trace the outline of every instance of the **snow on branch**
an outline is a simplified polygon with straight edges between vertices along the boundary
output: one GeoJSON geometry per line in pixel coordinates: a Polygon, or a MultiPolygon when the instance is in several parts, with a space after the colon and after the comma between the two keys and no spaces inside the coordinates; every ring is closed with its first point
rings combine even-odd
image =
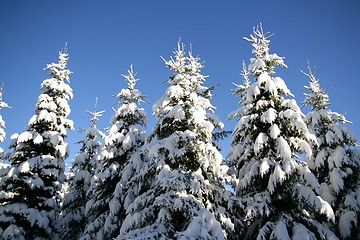
{"type": "Polygon", "coordinates": [[[329,105],[329,98],[328,94],[326,94],[324,89],[321,88],[319,83],[319,79],[317,79],[310,66],[309,61],[308,63],[308,67],[307,65],[308,73],[305,72],[301,70],[302,73],[308,77],[310,81],[308,86],[303,86],[311,93],[305,93],[305,99],[303,103],[303,106],[307,105],[311,105],[312,110],[318,109],[318,110],[322,109],[326,109],[329,105]]]}
{"type": "Polygon", "coordinates": [[[100,119],[97,117],[101,117],[102,115],[105,111],[105,110],[97,112],[96,107],[97,109],[98,97],[96,97],[95,103],[94,110],[93,112],[86,110],[84,110],[92,116],[92,117],[90,121],[92,123],[91,127],[94,128],[96,128],[97,121],[100,119]]]}

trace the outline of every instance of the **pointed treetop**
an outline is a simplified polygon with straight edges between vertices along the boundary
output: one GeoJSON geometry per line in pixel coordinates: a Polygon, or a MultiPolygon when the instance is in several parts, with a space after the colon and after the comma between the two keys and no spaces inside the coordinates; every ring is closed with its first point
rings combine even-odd
{"type": "Polygon", "coordinates": [[[255,27],[253,27],[253,34],[250,35],[250,38],[244,37],[244,39],[252,43],[252,45],[254,49],[252,51],[254,55],[258,58],[263,58],[264,56],[269,54],[269,46],[270,40],[268,39],[274,35],[269,32],[264,32],[262,26],[261,22],[260,24],[255,27]]]}
{"type": "Polygon", "coordinates": [[[63,48],[61,52],[65,54],[69,53],[68,52],[67,46],[67,42],[65,42],[64,50],[63,48]]]}
{"type": "Polygon", "coordinates": [[[264,32],[261,24],[255,28],[253,28],[253,34],[248,38],[244,37],[244,39],[252,43],[253,48],[252,52],[256,57],[250,59],[251,62],[249,66],[249,71],[253,74],[257,76],[266,71],[269,75],[275,74],[275,66],[279,66],[287,68],[287,66],[284,62],[284,57],[279,57],[276,53],[272,54],[269,53],[269,48],[270,38],[275,34],[270,34],[270,32],[264,32]]]}
{"type": "Polygon", "coordinates": [[[173,72],[175,76],[171,76],[167,81],[172,85],[178,85],[185,89],[200,90],[201,92],[200,86],[208,76],[205,76],[200,73],[202,68],[203,68],[203,64],[200,62],[200,58],[193,55],[191,49],[187,54],[185,51],[185,45],[178,41],[177,48],[173,52],[175,56],[171,56],[168,61],[161,57],[165,63],[167,68],[173,72]]]}
{"type": "Polygon", "coordinates": [[[199,73],[204,66],[203,65],[200,61],[200,58],[198,57],[194,57],[192,53],[192,50],[190,50],[188,54],[189,55],[187,59],[188,59],[188,64],[186,66],[186,70],[193,73],[199,73]]]}
{"type": "Polygon", "coordinates": [[[308,77],[310,81],[308,86],[303,86],[311,93],[305,93],[304,95],[306,96],[303,105],[306,105],[311,106],[311,110],[318,110],[325,109],[328,107],[329,103],[329,98],[328,94],[326,94],[324,89],[321,88],[319,83],[319,79],[316,79],[315,75],[312,70],[309,64],[309,62],[307,67],[309,73],[305,73],[304,71],[300,71],[308,77]]]}
{"type": "Polygon", "coordinates": [[[0,89],[0,109],[5,108],[11,108],[7,103],[2,101],[3,99],[3,85],[4,85],[3,83],[0,89]]]}
{"type": "Polygon", "coordinates": [[[250,73],[247,68],[246,65],[245,61],[242,61],[242,70],[240,74],[243,80],[243,85],[241,85],[243,89],[245,89],[249,88],[251,84],[250,79],[250,73]]]}
{"type": "Polygon", "coordinates": [[[128,70],[128,74],[124,75],[122,73],[122,75],[127,83],[127,89],[123,89],[116,95],[117,101],[120,104],[122,102],[126,104],[135,103],[135,104],[139,104],[140,102],[144,102],[146,98],[139,90],[135,88],[136,83],[139,79],[135,79],[136,73],[134,73],[132,65],[130,65],[130,69],[128,70]]]}
{"type": "Polygon", "coordinates": [[[169,61],[167,61],[162,57],[161,57],[165,63],[166,65],[170,70],[180,74],[181,73],[185,72],[185,68],[184,70],[186,58],[185,56],[184,45],[185,44],[181,43],[180,38],[177,45],[177,50],[176,48],[173,52],[175,57],[175,59],[172,57],[171,56],[169,61]]]}
{"type": "Polygon", "coordinates": [[[3,97],[2,98],[3,92],[3,88],[4,84],[2,84],[0,90],[0,101],[2,101],[3,97]]]}
{"type": "Polygon", "coordinates": [[[50,75],[51,75],[55,78],[60,81],[65,81],[70,82],[70,77],[68,76],[72,73],[70,70],[66,69],[68,58],[67,47],[67,43],[65,46],[65,49],[61,51],[59,51],[59,59],[58,63],[55,63],[47,64],[44,70],[50,70],[50,75]]]}
{"type": "Polygon", "coordinates": [[[243,80],[243,84],[241,85],[234,83],[233,84],[236,88],[232,90],[232,95],[238,95],[240,98],[239,103],[241,104],[245,104],[246,96],[246,91],[250,86],[251,85],[250,78],[250,73],[247,69],[245,62],[243,60],[242,65],[242,67],[241,76],[243,80]]]}
{"type": "Polygon", "coordinates": [[[95,106],[94,105],[94,110],[95,111],[91,112],[87,110],[84,110],[92,116],[91,120],[89,121],[92,123],[91,127],[94,128],[96,128],[97,121],[100,119],[97,117],[101,117],[102,115],[105,111],[105,110],[98,112],[97,113],[96,107],[97,109],[98,97],[96,97],[95,106]]]}
{"type": "Polygon", "coordinates": [[[122,75],[127,83],[128,88],[130,91],[135,89],[136,82],[140,79],[136,79],[136,77],[135,79],[136,73],[134,73],[132,63],[130,66],[130,70],[129,68],[128,73],[127,75],[122,74],[122,75]]]}

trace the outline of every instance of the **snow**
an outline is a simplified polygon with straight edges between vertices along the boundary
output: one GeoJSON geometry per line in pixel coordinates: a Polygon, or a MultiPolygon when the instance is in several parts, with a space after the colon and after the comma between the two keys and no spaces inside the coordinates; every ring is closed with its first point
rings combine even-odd
{"type": "MultiPolygon", "coordinates": [[[[359,209],[359,205],[357,201],[358,197],[355,192],[351,192],[351,194],[347,194],[345,198],[344,205],[351,209],[357,210],[359,209]]],[[[359,187],[358,189],[355,191],[359,191],[359,187]]]]}
{"type": "Polygon", "coordinates": [[[242,188],[247,186],[252,183],[251,182],[251,181],[259,172],[259,162],[254,160],[247,165],[248,168],[243,170],[245,170],[244,176],[240,179],[240,180],[238,184],[237,188],[242,188]]]}
{"type": "Polygon", "coordinates": [[[25,240],[25,236],[24,238],[25,232],[22,227],[20,227],[14,224],[10,224],[4,231],[2,234],[2,237],[5,239],[10,239],[25,240]]]}
{"type": "Polygon", "coordinates": [[[213,125],[221,129],[225,128],[224,127],[224,124],[223,124],[218,116],[214,114],[210,113],[209,113],[207,114],[206,115],[207,119],[213,123],[213,125]]]}
{"type": "Polygon", "coordinates": [[[269,76],[267,72],[262,72],[259,76],[257,80],[258,84],[261,85],[266,84],[266,83],[271,81],[271,77],[269,76]]]}
{"type": "Polygon", "coordinates": [[[326,138],[325,138],[327,143],[330,145],[334,143],[336,143],[336,136],[332,130],[329,130],[326,134],[326,138]]]}
{"type": "Polygon", "coordinates": [[[249,72],[254,73],[263,68],[265,68],[265,62],[261,59],[254,59],[250,64],[248,68],[249,72]]]}
{"type": "MultiPolygon", "coordinates": [[[[42,101],[41,96],[40,96],[38,100],[39,104],[38,105],[39,108],[47,109],[51,111],[56,111],[57,105],[52,101],[51,100],[53,99],[46,99],[46,101],[42,101]]],[[[49,95],[41,94],[47,97],[49,95]]]]}
{"type": "Polygon", "coordinates": [[[308,142],[309,141],[306,141],[302,139],[297,138],[295,141],[296,141],[297,147],[297,151],[301,153],[305,153],[307,158],[310,158],[308,157],[312,156],[312,151],[311,147],[308,142]]]}
{"type": "Polygon", "coordinates": [[[329,156],[327,160],[328,160],[328,165],[330,169],[337,168],[341,167],[344,161],[345,162],[350,162],[350,160],[346,153],[344,148],[341,146],[337,146],[333,153],[329,156]]]}
{"type": "Polygon", "coordinates": [[[49,134],[50,139],[49,139],[52,144],[56,146],[56,145],[60,144],[63,140],[62,136],[59,133],[55,132],[48,132],[49,134]]]}
{"type": "MultiPolygon", "coordinates": [[[[29,178],[27,182],[30,188],[32,189],[36,188],[40,188],[44,187],[44,183],[42,179],[38,177],[34,177],[36,178],[29,178]]],[[[55,207],[53,203],[52,205],[48,205],[48,206],[55,207]]]]}
{"type": "Polygon", "coordinates": [[[46,215],[46,212],[44,211],[39,212],[38,210],[34,209],[28,209],[29,213],[28,211],[27,219],[31,224],[32,225],[36,224],[37,225],[42,228],[47,229],[45,230],[50,231],[52,230],[48,229],[47,228],[49,224],[49,219],[46,215]]]}
{"type": "Polygon", "coordinates": [[[35,133],[35,137],[34,135],[33,140],[34,144],[39,144],[43,143],[43,137],[39,134],[35,133]]]}
{"type": "Polygon", "coordinates": [[[269,221],[265,223],[265,225],[260,228],[256,240],[267,240],[268,237],[267,236],[268,232],[272,230],[274,227],[274,223],[269,221]]]}
{"type": "MultiPolygon", "coordinates": [[[[175,73],[167,80],[171,85],[160,100],[153,107],[154,114],[158,119],[158,124],[154,129],[150,139],[144,146],[143,151],[150,160],[144,162],[143,168],[131,178],[137,181],[146,178],[149,182],[140,186],[141,192],[132,193],[135,198],[126,209],[127,215],[121,227],[119,239],[137,238],[166,239],[173,237],[180,239],[202,238],[207,239],[224,239],[226,235],[220,223],[231,226],[228,217],[222,213],[226,210],[218,206],[217,199],[213,194],[220,194],[221,186],[213,183],[222,181],[227,170],[227,166],[222,165],[223,158],[214,145],[212,130],[224,126],[214,114],[214,108],[206,96],[210,95],[205,92],[206,88],[201,86],[206,77],[200,74],[201,63],[197,63],[198,59],[186,55],[179,44],[175,52],[176,56],[166,63],[168,68],[175,73]],[[172,226],[171,217],[177,217],[177,214],[184,214],[184,223],[177,224],[183,224],[185,229],[175,231],[172,226]],[[178,122],[182,123],[181,128],[177,127],[178,122]]],[[[130,184],[138,186],[138,182],[131,180],[130,184]]]]}
{"type": "Polygon", "coordinates": [[[262,159],[259,170],[259,172],[262,178],[269,170],[270,168],[270,162],[268,158],[263,158],[265,159],[262,159]]]}
{"type": "Polygon", "coordinates": [[[303,177],[305,181],[305,183],[309,186],[313,187],[316,190],[317,194],[320,190],[320,185],[317,178],[316,177],[311,170],[307,167],[298,167],[298,169],[303,177]]]}
{"type": "Polygon", "coordinates": [[[341,238],[354,238],[349,234],[355,234],[358,218],[352,216],[351,210],[359,209],[358,203],[355,199],[358,183],[351,180],[359,170],[358,160],[351,153],[351,149],[357,146],[355,137],[352,132],[348,130],[344,124],[350,122],[345,119],[344,115],[331,111],[328,107],[330,106],[329,97],[320,86],[319,81],[314,75],[310,67],[308,67],[309,73],[304,74],[310,78],[309,85],[304,87],[310,92],[304,95],[306,96],[304,104],[310,106],[311,110],[306,116],[305,120],[311,132],[317,135],[318,145],[313,144],[312,146],[315,156],[307,160],[311,169],[315,171],[320,183],[320,196],[334,207],[336,218],[338,222],[337,231],[340,231],[341,238]]]}
{"type": "Polygon", "coordinates": [[[245,99],[249,101],[251,101],[255,99],[256,95],[258,95],[260,93],[260,89],[256,86],[258,85],[253,84],[248,87],[248,91],[244,92],[246,93],[246,95],[245,99]],[[255,89],[255,88],[257,88],[256,92],[255,89]]]}
{"type": "Polygon", "coordinates": [[[31,132],[25,131],[26,132],[22,132],[18,137],[17,140],[17,144],[18,144],[29,141],[30,140],[33,138],[33,134],[31,132]]]}
{"type": "Polygon", "coordinates": [[[18,168],[12,167],[11,167],[8,172],[7,174],[7,178],[11,179],[9,178],[15,179],[17,178],[18,168]]]}
{"type": "Polygon", "coordinates": [[[357,225],[358,224],[356,212],[353,211],[349,211],[342,214],[341,215],[339,221],[339,230],[341,235],[344,239],[350,236],[352,227],[357,225]]]}
{"type": "Polygon", "coordinates": [[[328,153],[326,149],[321,149],[316,156],[314,163],[314,166],[312,166],[312,163],[309,163],[309,164],[313,169],[318,168],[324,165],[325,163],[326,158],[327,160],[328,154],[328,153]]]}
{"type": "MultiPolygon", "coordinates": [[[[135,80],[128,83],[128,89],[122,89],[117,95],[122,103],[111,118],[111,125],[100,150],[96,149],[94,157],[87,151],[100,146],[96,141],[84,142],[82,152],[73,162],[79,164],[70,179],[81,185],[80,189],[72,187],[64,203],[77,199],[76,194],[83,190],[88,195],[77,213],[70,212],[67,218],[74,220],[86,219],[87,223],[84,239],[107,238],[109,232],[120,231],[118,239],[143,238],[166,239],[172,237],[179,239],[227,239],[225,226],[234,229],[233,216],[229,216],[225,205],[231,203],[221,202],[222,185],[215,185],[226,179],[233,180],[234,194],[226,192],[223,197],[227,199],[234,198],[229,212],[236,216],[238,209],[244,212],[245,228],[250,225],[258,231],[258,239],[316,239],[316,234],[323,236],[333,236],[326,221],[318,222],[312,211],[316,211],[332,222],[338,221],[341,237],[349,237],[353,226],[358,224],[357,214],[360,204],[360,188],[354,190],[346,187],[346,177],[353,173],[352,166],[358,163],[344,146],[331,147],[349,139],[356,141],[355,137],[345,128],[332,123],[323,138],[318,135],[318,147],[309,132],[300,109],[294,99],[284,99],[282,95],[292,95],[281,77],[272,77],[275,72],[271,64],[285,66],[282,58],[275,54],[269,54],[266,41],[263,48],[254,50],[256,57],[252,59],[249,67],[254,83],[245,87],[241,102],[245,105],[233,115],[239,118],[232,136],[231,162],[227,165],[212,138],[214,129],[225,127],[214,113],[215,109],[208,98],[203,97],[208,88],[200,86],[206,77],[200,74],[201,64],[180,54],[165,64],[176,73],[167,80],[172,85],[166,90],[165,94],[152,108],[158,124],[145,144],[145,132],[140,128],[145,122],[145,114],[135,103],[127,102],[141,97],[141,93],[134,88],[135,80]],[[277,191],[282,188],[287,188],[295,202],[302,211],[296,212],[301,223],[291,218],[294,210],[280,209],[272,202],[274,198],[284,200],[277,191]],[[170,232],[173,213],[184,211],[184,228],[178,231],[170,232]],[[342,190],[346,190],[341,210],[331,205],[338,202],[337,196],[342,190]],[[306,152],[308,165],[296,156],[297,152],[306,152]],[[316,171],[326,174],[326,182],[318,182],[316,171]],[[96,160],[91,172],[81,168],[96,160]],[[139,118],[137,123],[124,121],[130,117],[139,118]],[[259,222],[255,219],[270,219],[269,221],[259,222]],[[330,144],[326,148],[318,149],[323,144],[330,144]],[[312,160],[311,152],[317,153],[312,160]],[[323,166],[330,168],[324,173],[323,166]],[[266,96],[260,96],[266,90],[266,96]],[[182,128],[176,128],[179,122],[182,128]],[[253,183],[261,180],[262,184],[253,183]]],[[[56,156],[39,156],[28,158],[15,167],[9,167],[6,177],[16,179],[26,175],[22,181],[32,189],[44,187],[44,181],[32,169],[42,167],[41,174],[47,177],[56,177],[55,188],[61,186],[63,176],[62,163],[68,152],[68,146],[65,140],[66,128],[64,124],[55,131],[38,132],[27,130],[12,138],[21,150],[30,140],[35,144],[50,145],[56,149],[56,156]]],[[[71,124],[54,113],[58,107],[64,115],[71,112],[66,100],[72,95],[70,89],[57,79],[51,78],[42,83],[42,88],[68,89],[68,95],[58,99],[52,99],[45,94],[39,95],[38,109],[28,124],[35,124],[41,121],[51,121],[71,124]]],[[[55,210],[41,212],[26,209],[27,217],[31,225],[37,225],[51,231],[50,223],[54,221],[55,210]]],[[[10,225],[2,233],[9,237],[21,239],[24,230],[15,225],[10,225]]],[[[305,119],[314,127],[322,118],[321,114],[313,113],[305,119]]],[[[60,65],[48,65],[47,67],[68,81],[68,73],[56,68],[60,65]]],[[[41,204],[56,208],[58,200],[56,196],[44,200],[41,204]]],[[[100,134],[95,128],[88,128],[85,133],[96,137],[100,134]]],[[[0,197],[9,198],[15,193],[2,193],[0,197]]],[[[12,206],[11,211],[22,210],[20,206],[12,206]]],[[[0,215],[0,220],[8,217],[0,215]]]]}
{"type": "Polygon", "coordinates": [[[266,146],[268,139],[267,135],[264,133],[260,133],[257,137],[255,141],[254,148],[254,150],[255,154],[259,154],[261,150],[262,150],[264,146],[266,146]]]}
{"type": "Polygon", "coordinates": [[[276,110],[272,108],[270,108],[267,110],[261,115],[260,120],[265,123],[271,123],[271,124],[276,120],[277,116],[276,110]]]}
{"type": "Polygon", "coordinates": [[[281,158],[285,160],[287,159],[291,159],[292,153],[290,146],[289,146],[287,141],[282,137],[279,137],[277,140],[277,152],[281,157],[281,158]]]}
{"type": "Polygon", "coordinates": [[[21,173],[25,173],[30,171],[30,165],[28,161],[23,162],[20,166],[19,169],[19,170],[21,173]]]}
{"type": "Polygon", "coordinates": [[[185,113],[181,106],[178,104],[174,106],[169,113],[169,116],[172,117],[173,117],[178,120],[181,120],[185,118],[185,113]]]}
{"type": "Polygon", "coordinates": [[[283,169],[286,174],[289,175],[292,173],[295,168],[295,166],[294,161],[289,159],[285,159],[282,164],[283,169]]]}
{"type": "Polygon", "coordinates": [[[167,89],[166,94],[167,95],[168,95],[175,98],[175,99],[179,99],[184,95],[184,91],[182,87],[178,85],[174,85],[172,86],[171,86],[167,89]]]}
{"type": "Polygon", "coordinates": [[[280,184],[286,179],[286,175],[284,171],[282,170],[281,166],[277,163],[275,163],[275,167],[273,173],[270,174],[268,185],[268,189],[270,193],[274,193],[277,183],[281,183],[280,184]]]}
{"type": "Polygon", "coordinates": [[[277,124],[273,124],[270,128],[270,134],[269,134],[272,139],[275,139],[279,136],[281,132],[277,124]]]}
{"type": "Polygon", "coordinates": [[[43,109],[45,110],[41,110],[37,116],[37,122],[42,121],[42,120],[46,122],[56,122],[56,117],[55,113],[51,112],[48,112],[50,111],[43,109]]]}
{"type": "Polygon", "coordinates": [[[297,223],[293,225],[292,235],[291,239],[294,240],[317,240],[316,236],[306,228],[303,224],[297,223]]]}
{"type": "Polygon", "coordinates": [[[337,193],[344,188],[344,183],[343,178],[339,172],[337,168],[334,168],[330,173],[329,177],[330,183],[334,191],[337,193]]]}
{"type": "Polygon", "coordinates": [[[225,239],[225,237],[220,224],[214,217],[214,215],[206,209],[202,209],[197,212],[197,216],[193,217],[185,231],[178,233],[176,236],[177,239],[213,239],[220,240],[225,239]]]}
{"type": "Polygon", "coordinates": [[[9,225],[10,222],[1,222],[5,232],[12,228],[15,233],[14,239],[18,239],[22,236],[28,236],[29,227],[21,230],[17,227],[23,224],[44,230],[44,233],[31,232],[31,237],[36,238],[53,238],[55,229],[55,218],[59,214],[61,195],[60,190],[65,177],[63,172],[64,170],[64,159],[67,155],[68,150],[67,145],[63,140],[66,135],[66,130],[71,122],[66,119],[71,110],[66,101],[72,97],[72,91],[69,85],[65,84],[62,80],[69,80],[68,74],[72,72],[65,70],[67,58],[59,53],[62,63],[50,64],[48,65],[52,78],[44,80],[41,85],[41,93],[35,106],[34,114],[29,120],[28,125],[22,133],[12,136],[11,148],[13,152],[9,154],[8,158],[13,165],[8,169],[6,176],[2,176],[2,180],[9,186],[4,192],[7,203],[0,206],[0,219],[5,215],[11,217],[17,214],[22,214],[21,222],[17,216],[12,222],[15,225],[9,225]],[[22,196],[24,189],[38,189],[32,193],[26,193],[22,196]],[[36,194],[30,198],[25,194],[36,194]],[[61,153],[53,152],[54,148],[61,153]],[[37,199],[37,202],[32,201],[32,198],[37,199]],[[41,145],[41,149],[35,145],[41,145]],[[36,208],[40,205],[40,209],[36,208]],[[46,185],[44,182],[46,178],[46,185]]]}
{"type": "Polygon", "coordinates": [[[300,199],[302,198],[307,199],[308,203],[314,206],[319,212],[327,217],[327,219],[332,220],[330,221],[335,222],[335,215],[333,210],[331,206],[327,201],[323,200],[320,196],[316,196],[314,192],[308,187],[300,186],[298,186],[298,198],[300,199]]]}
{"type": "Polygon", "coordinates": [[[287,87],[283,79],[279,77],[274,77],[273,79],[274,83],[280,91],[280,92],[284,93],[284,94],[289,96],[293,96],[289,89],[287,87]]]}
{"type": "Polygon", "coordinates": [[[270,236],[270,239],[276,239],[287,240],[291,240],[290,236],[289,236],[287,228],[286,223],[285,223],[281,220],[277,222],[270,236]]]}
{"type": "Polygon", "coordinates": [[[64,158],[66,158],[68,154],[69,150],[69,147],[67,143],[65,143],[61,145],[56,145],[55,150],[60,154],[58,155],[64,158]]]}

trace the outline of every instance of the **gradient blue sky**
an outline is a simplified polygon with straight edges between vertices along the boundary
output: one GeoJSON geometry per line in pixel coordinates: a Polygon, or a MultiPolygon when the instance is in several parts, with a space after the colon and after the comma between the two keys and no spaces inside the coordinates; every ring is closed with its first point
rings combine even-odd
{"type": "MultiPolygon", "coordinates": [[[[4,83],[4,100],[13,108],[1,110],[1,114],[6,122],[7,140],[2,144],[5,149],[8,145],[10,136],[14,133],[23,131],[32,115],[42,81],[47,78],[47,72],[42,70],[46,64],[57,61],[58,52],[67,42],[70,56],[68,67],[73,73],[71,77],[71,86],[74,91],[74,99],[69,102],[72,112],[69,118],[75,121],[75,131],[69,132],[69,141],[72,157],[80,146],[74,144],[84,136],[76,130],[88,127],[90,116],[84,111],[93,109],[95,98],[99,97],[98,110],[107,110],[97,125],[101,128],[108,126],[115,100],[113,96],[126,86],[121,74],[125,74],[131,63],[140,80],[137,86],[147,97],[150,104],[143,104],[149,118],[147,130],[150,131],[155,122],[151,110],[152,104],[164,94],[165,89],[169,86],[165,81],[171,74],[159,56],[169,59],[180,37],[188,49],[191,42],[194,55],[199,55],[206,65],[202,72],[209,77],[205,85],[211,86],[220,84],[214,93],[213,105],[218,108],[216,112],[224,122],[227,130],[232,130],[235,121],[226,121],[227,115],[238,107],[236,98],[231,95],[232,83],[241,81],[240,75],[242,59],[249,63],[252,47],[242,38],[252,33],[252,27],[262,22],[264,30],[275,33],[271,40],[270,50],[285,58],[288,69],[277,69],[277,75],[283,78],[299,104],[303,101],[304,86],[308,80],[299,70],[306,70],[308,59],[312,66],[316,65],[316,74],[322,86],[329,92],[332,110],[341,113],[346,113],[346,117],[354,123],[349,127],[360,137],[359,91],[360,87],[359,67],[360,45],[360,2],[356,0],[340,1],[311,0],[295,1],[276,0],[272,1],[196,1],[192,0],[174,1],[71,1],[67,0],[57,1],[38,0],[30,1],[18,1],[0,0],[0,83],[4,83]]],[[[228,149],[228,142],[224,141],[224,148],[228,149]]]]}

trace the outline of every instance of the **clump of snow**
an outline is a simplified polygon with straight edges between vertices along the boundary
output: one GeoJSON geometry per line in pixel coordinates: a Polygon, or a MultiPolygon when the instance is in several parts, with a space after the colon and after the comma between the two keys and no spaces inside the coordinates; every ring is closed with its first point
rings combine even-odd
{"type": "Polygon", "coordinates": [[[276,186],[279,182],[281,184],[286,178],[286,173],[282,170],[281,166],[277,163],[276,162],[275,167],[273,173],[271,173],[269,178],[268,189],[270,193],[274,193],[276,188],[276,186]]]}
{"type": "Polygon", "coordinates": [[[267,123],[271,123],[271,124],[276,120],[277,114],[275,109],[271,108],[270,108],[264,112],[261,116],[260,118],[262,122],[267,123]]]}
{"type": "Polygon", "coordinates": [[[358,219],[355,211],[348,211],[341,215],[340,219],[339,220],[339,229],[341,236],[341,237],[346,238],[351,235],[351,230],[353,226],[357,226],[358,222],[358,219]]]}

